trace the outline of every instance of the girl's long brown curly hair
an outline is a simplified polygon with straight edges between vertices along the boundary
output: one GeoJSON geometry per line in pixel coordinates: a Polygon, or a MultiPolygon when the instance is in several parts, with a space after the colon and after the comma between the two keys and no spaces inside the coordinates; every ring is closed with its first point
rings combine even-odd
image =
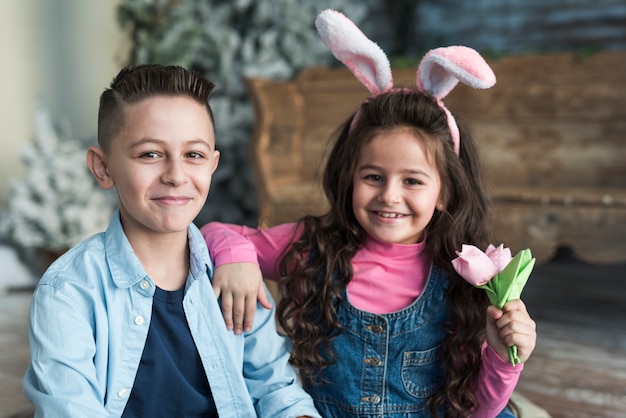
{"type": "Polygon", "coordinates": [[[427,154],[433,159],[441,179],[441,195],[446,209],[435,212],[426,230],[426,247],[434,263],[449,273],[451,278],[447,294],[453,321],[444,325],[448,331],[444,343],[446,380],[440,391],[429,400],[432,410],[444,408],[447,416],[468,416],[477,405],[477,400],[471,389],[477,378],[481,364],[481,347],[484,340],[485,316],[488,302],[484,292],[468,284],[454,272],[450,263],[463,243],[470,243],[484,249],[490,241],[488,203],[481,174],[476,144],[465,128],[459,125],[461,136],[459,157],[454,152],[446,115],[433,99],[414,89],[405,89],[379,95],[362,104],[358,112],[345,122],[337,134],[323,172],[323,187],[331,209],[323,216],[307,216],[302,219],[303,234],[286,253],[280,264],[282,299],[278,306],[278,320],[293,343],[291,361],[307,384],[319,383],[321,370],[334,362],[337,353],[332,352],[331,343],[341,330],[337,320],[337,306],[353,274],[351,260],[365,242],[366,234],[357,221],[352,208],[353,175],[362,147],[381,132],[402,127],[409,128],[422,143],[427,154]]]}

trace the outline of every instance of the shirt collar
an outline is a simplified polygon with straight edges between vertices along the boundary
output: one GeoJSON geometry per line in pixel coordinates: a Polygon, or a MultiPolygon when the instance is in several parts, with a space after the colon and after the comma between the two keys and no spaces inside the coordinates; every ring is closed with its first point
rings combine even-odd
{"type": "Polygon", "coordinates": [[[188,236],[190,251],[190,272],[194,280],[203,277],[206,273],[211,279],[213,276],[214,264],[210,257],[205,240],[202,234],[195,224],[191,223],[188,229],[188,236]]]}
{"type": "MultiPolygon", "coordinates": [[[[130,287],[148,276],[132,248],[123,230],[118,209],[113,215],[105,234],[105,247],[106,257],[111,273],[114,284],[119,287],[124,288],[130,287]]],[[[207,249],[203,236],[195,225],[191,224],[188,229],[188,236],[190,251],[190,279],[195,280],[202,277],[206,274],[212,279],[214,266],[207,249]]]]}

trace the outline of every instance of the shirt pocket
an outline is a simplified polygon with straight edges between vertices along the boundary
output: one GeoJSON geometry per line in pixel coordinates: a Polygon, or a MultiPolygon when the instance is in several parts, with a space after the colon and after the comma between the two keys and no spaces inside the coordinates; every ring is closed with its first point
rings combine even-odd
{"type": "Polygon", "coordinates": [[[409,351],[404,353],[402,361],[401,376],[403,385],[408,394],[419,399],[426,398],[434,394],[441,386],[445,377],[442,360],[442,353],[441,344],[431,349],[424,351],[409,351]]]}

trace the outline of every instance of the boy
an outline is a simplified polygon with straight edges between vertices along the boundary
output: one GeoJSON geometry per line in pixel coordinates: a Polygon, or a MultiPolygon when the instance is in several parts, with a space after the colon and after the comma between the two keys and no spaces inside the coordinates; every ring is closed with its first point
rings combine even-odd
{"type": "Polygon", "coordinates": [[[89,148],[86,163],[100,186],[107,190],[115,186],[120,204],[106,231],[83,241],[57,260],[42,277],[33,295],[30,322],[31,363],[24,380],[25,395],[37,407],[36,416],[71,417],[235,417],[262,416],[272,417],[319,416],[309,396],[298,386],[283,339],[277,335],[272,311],[258,310],[252,331],[241,335],[227,331],[210,280],[214,269],[202,236],[192,222],[207,199],[211,177],[218,164],[219,154],[215,147],[213,114],[208,103],[213,84],[194,72],[172,66],[145,65],[123,69],[101,96],[98,120],[98,147],[89,148]]]}

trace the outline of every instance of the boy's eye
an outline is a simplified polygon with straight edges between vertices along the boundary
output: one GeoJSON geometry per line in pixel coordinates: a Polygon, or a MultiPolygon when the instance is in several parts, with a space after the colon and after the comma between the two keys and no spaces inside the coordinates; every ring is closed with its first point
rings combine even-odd
{"type": "Polygon", "coordinates": [[[187,157],[193,159],[199,159],[204,158],[204,155],[202,153],[193,151],[188,153],[187,152],[187,157]]]}
{"type": "Polygon", "coordinates": [[[141,154],[140,153],[140,158],[149,159],[154,159],[159,157],[158,153],[151,151],[147,152],[145,152],[141,154]]]}

